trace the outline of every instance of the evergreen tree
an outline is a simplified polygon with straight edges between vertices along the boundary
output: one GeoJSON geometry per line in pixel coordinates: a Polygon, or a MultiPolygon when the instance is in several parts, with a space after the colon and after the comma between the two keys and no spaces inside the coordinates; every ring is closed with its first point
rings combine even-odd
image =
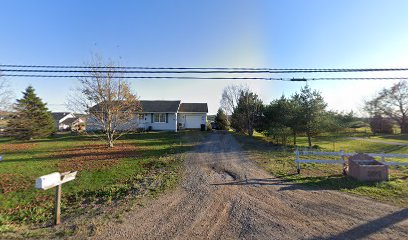
{"type": "Polygon", "coordinates": [[[9,129],[14,136],[18,139],[29,140],[35,138],[47,137],[48,136],[55,132],[55,126],[53,118],[51,114],[48,110],[46,106],[38,96],[37,96],[33,87],[29,86],[23,93],[23,97],[17,100],[17,102],[14,107],[15,112],[9,122],[9,129]]]}
{"type": "Polygon", "coordinates": [[[263,108],[263,102],[259,99],[258,95],[248,90],[242,91],[236,108],[233,113],[231,117],[231,127],[237,131],[246,133],[250,136],[252,136],[256,127],[261,123],[261,119],[263,108]]]}
{"type": "Polygon", "coordinates": [[[323,124],[322,124],[325,119],[326,115],[326,109],[325,111],[327,105],[319,92],[311,89],[307,84],[305,87],[301,89],[299,95],[297,92],[293,97],[292,95],[292,100],[299,106],[297,115],[300,116],[297,124],[299,129],[306,133],[308,140],[309,147],[312,147],[312,137],[317,135],[324,130],[323,124]]]}
{"type": "Polygon", "coordinates": [[[220,130],[227,130],[229,127],[229,123],[228,118],[224,111],[220,108],[219,107],[217,114],[215,118],[215,122],[220,130]]]}

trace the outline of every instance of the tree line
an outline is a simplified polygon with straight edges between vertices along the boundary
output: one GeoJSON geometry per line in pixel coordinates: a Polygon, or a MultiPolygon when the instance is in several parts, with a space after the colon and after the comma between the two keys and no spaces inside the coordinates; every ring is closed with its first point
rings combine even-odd
{"type": "MultiPolygon", "coordinates": [[[[123,79],[121,74],[114,71],[117,64],[111,61],[104,61],[101,57],[95,56],[91,62],[85,66],[90,70],[78,79],[78,86],[68,98],[68,102],[71,110],[84,113],[88,116],[87,120],[91,120],[98,127],[94,132],[88,131],[85,133],[89,133],[105,142],[108,147],[113,147],[116,140],[123,135],[135,129],[136,128],[128,128],[129,123],[135,116],[135,112],[141,111],[141,106],[136,94],[131,88],[129,83],[123,79]],[[97,70],[103,67],[106,71],[102,74],[97,70]]],[[[51,114],[43,100],[37,96],[35,89],[31,86],[26,88],[21,99],[17,99],[12,105],[9,100],[10,92],[6,86],[6,84],[3,80],[0,84],[0,110],[7,110],[11,112],[11,116],[8,121],[7,132],[16,139],[27,140],[42,138],[47,137],[56,132],[56,125],[51,114]]]]}
{"type": "MultiPolygon", "coordinates": [[[[298,134],[306,135],[309,147],[312,147],[312,138],[324,132],[337,133],[348,128],[357,128],[365,126],[367,124],[358,119],[353,112],[346,112],[328,111],[327,104],[319,91],[311,89],[308,84],[290,97],[283,96],[274,100],[268,104],[264,104],[257,94],[251,91],[247,86],[234,85],[226,87],[222,92],[221,107],[218,111],[216,118],[217,124],[225,129],[230,127],[236,131],[244,133],[252,136],[255,131],[260,132],[274,139],[276,143],[287,144],[291,138],[296,146],[298,134]]],[[[385,88],[370,100],[365,102],[364,111],[369,114],[368,121],[373,133],[386,133],[392,127],[394,123],[398,124],[402,133],[408,133],[408,85],[405,81],[401,81],[389,88],[385,88]]]]}

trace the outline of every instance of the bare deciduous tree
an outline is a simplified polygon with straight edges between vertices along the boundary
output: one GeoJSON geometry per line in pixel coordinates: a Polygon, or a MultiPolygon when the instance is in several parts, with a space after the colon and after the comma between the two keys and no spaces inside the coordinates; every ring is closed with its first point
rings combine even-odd
{"type": "Polygon", "coordinates": [[[372,116],[379,116],[384,115],[396,122],[401,127],[401,133],[408,133],[408,83],[405,81],[400,81],[389,88],[385,88],[372,99],[365,102],[365,110],[372,116]]]}
{"type": "Polygon", "coordinates": [[[247,92],[249,91],[249,87],[245,85],[232,85],[225,87],[223,90],[222,97],[220,103],[221,107],[227,115],[227,116],[231,116],[237,106],[242,92],[247,92]]]}
{"type": "MultiPolygon", "coordinates": [[[[0,111],[5,111],[9,109],[10,107],[10,100],[12,97],[12,93],[9,88],[9,86],[6,80],[2,79],[0,79],[0,111]]],[[[1,78],[1,74],[0,76],[1,78]]]]}
{"type": "Polygon", "coordinates": [[[137,129],[136,113],[141,111],[141,107],[140,102],[130,88],[129,83],[123,79],[121,74],[116,72],[114,62],[105,62],[99,58],[89,65],[89,72],[83,77],[79,79],[80,85],[74,95],[70,97],[69,101],[71,106],[75,106],[90,115],[87,121],[87,131],[102,131],[104,135],[104,139],[109,147],[114,147],[114,141],[123,135],[137,129]]]}

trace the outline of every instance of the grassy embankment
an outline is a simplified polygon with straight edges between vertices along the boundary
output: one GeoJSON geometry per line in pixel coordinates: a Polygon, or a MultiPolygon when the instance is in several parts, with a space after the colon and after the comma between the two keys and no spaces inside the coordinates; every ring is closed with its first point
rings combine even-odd
{"type": "MultiPolygon", "coordinates": [[[[260,134],[250,137],[238,134],[234,134],[250,156],[269,172],[278,177],[303,185],[325,189],[338,190],[369,197],[377,200],[404,207],[408,207],[408,167],[390,167],[390,181],[377,183],[358,182],[348,177],[342,175],[342,168],[340,165],[322,164],[302,164],[301,169],[301,174],[296,174],[295,156],[294,152],[295,148],[292,146],[283,147],[272,144],[271,140],[260,134]]],[[[393,153],[408,154],[408,146],[399,146],[376,142],[370,142],[363,140],[353,140],[345,136],[336,137],[330,136],[321,136],[313,139],[313,145],[317,145],[319,151],[338,151],[343,150],[347,152],[383,153],[393,153]]],[[[385,141],[408,142],[408,135],[398,135],[392,136],[391,135],[372,137],[372,139],[385,139],[385,141]]],[[[307,147],[307,139],[299,136],[297,145],[301,147],[307,147]]],[[[388,159],[388,161],[408,161],[408,159],[388,159]]],[[[307,156],[309,159],[314,157],[307,156]]]]}
{"type": "Polygon", "coordinates": [[[63,185],[62,219],[91,212],[100,207],[115,204],[124,199],[149,194],[154,194],[172,186],[177,182],[180,174],[180,168],[183,157],[182,153],[191,149],[203,133],[197,132],[172,133],[168,132],[148,133],[130,135],[118,141],[113,149],[106,148],[100,140],[87,136],[73,136],[69,134],[61,134],[45,139],[35,140],[27,142],[17,141],[7,138],[0,138],[0,155],[4,156],[0,166],[0,234],[16,232],[27,226],[47,226],[51,223],[53,210],[54,189],[44,191],[34,189],[34,182],[37,177],[57,171],[61,172],[72,170],[79,171],[77,179],[63,185]]]}

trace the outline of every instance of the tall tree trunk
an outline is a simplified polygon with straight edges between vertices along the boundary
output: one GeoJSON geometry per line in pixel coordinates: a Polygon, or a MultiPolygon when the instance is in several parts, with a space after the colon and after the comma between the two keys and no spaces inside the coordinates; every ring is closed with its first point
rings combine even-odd
{"type": "Polygon", "coordinates": [[[401,133],[406,134],[408,133],[408,119],[402,119],[402,122],[400,124],[401,133]]]}
{"type": "Polygon", "coordinates": [[[252,126],[247,127],[250,128],[248,130],[248,134],[249,136],[253,136],[253,133],[254,131],[252,126]]]}
{"type": "Polygon", "coordinates": [[[293,142],[295,146],[296,144],[296,139],[297,141],[296,137],[297,137],[296,131],[293,131],[293,142]]]}
{"type": "Polygon", "coordinates": [[[113,134],[109,132],[107,134],[107,139],[108,147],[110,148],[114,147],[114,143],[113,145],[114,139],[112,138],[114,138],[113,134]]]}
{"type": "Polygon", "coordinates": [[[312,148],[312,144],[311,137],[310,133],[308,131],[307,136],[308,140],[309,148],[312,148]]]}

